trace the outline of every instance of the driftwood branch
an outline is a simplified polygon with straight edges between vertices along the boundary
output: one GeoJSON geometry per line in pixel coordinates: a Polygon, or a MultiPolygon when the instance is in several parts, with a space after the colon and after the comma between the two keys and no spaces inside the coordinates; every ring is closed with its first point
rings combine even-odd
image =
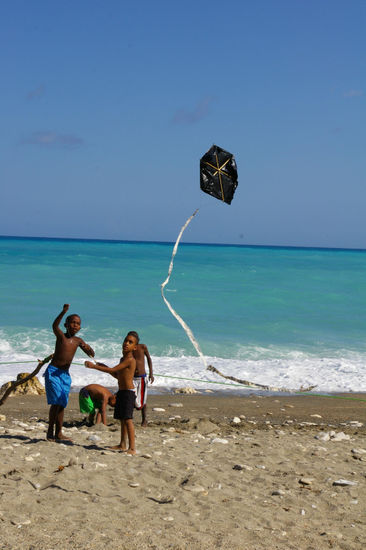
{"type": "Polygon", "coordinates": [[[41,368],[52,359],[53,355],[53,353],[42,360],[38,362],[38,364],[34,371],[27,376],[23,378],[18,380],[12,381],[10,386],[6,389],[3,395],[0,400],[0,407],[4,403],[8,396],[13,392],[16,387],[22,384],[23,384],[32,378],[37,375],[41,368]]]}
{"type": "Polygon", "coordinates": [[[273,387],[256,383],[251,382],[247,380],[243,380],[236,378],[232,376],[228,376],[223,374],[216,368],[210,365],[206,369],[217,374],[225,378],[246,386],[267,391],[292,393],[295,392],[306,392],[310,391],[317,386],[310,386],[307,388],[302,387],[298,390],[291,390],[284,388],[273,387]]]}

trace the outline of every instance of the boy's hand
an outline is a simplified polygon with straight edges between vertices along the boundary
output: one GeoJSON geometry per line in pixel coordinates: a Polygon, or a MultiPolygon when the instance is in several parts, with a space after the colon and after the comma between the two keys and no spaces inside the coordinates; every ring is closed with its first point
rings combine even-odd
{"type": "Polygon", "coordinates": [[[93,369],[91,368],[94,368],[94,363],[93,363],[89,361],[85,361],[84,363],[85,367],[93,369]]]}
{"type": "Polygon", "coordinates": [[[151,373],[151,375],[149,375],[149,382],[152,384],[154,381],[154,377],[151,373]]]}
{"type": "Polygon", "coordinates": [[[63,313],[66,313],[68,310],[70,306],[68,305],[70,304],[64,304],[63,309],[63,313]]]}

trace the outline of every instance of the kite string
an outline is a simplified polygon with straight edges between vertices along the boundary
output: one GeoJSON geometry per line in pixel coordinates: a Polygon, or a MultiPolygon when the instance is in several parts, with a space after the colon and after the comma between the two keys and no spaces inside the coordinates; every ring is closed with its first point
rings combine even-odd
{"type": "Polygon", "coordinates": [[[184,231],[196,214],[197,214],[198,210],[197,208],[194,213],[187,219],[185,223],[182,227],[176,241],[174,246],[170,263],[168,271],[168,275],[164,282],[161,285],[161,291],[162,297],[165,303],[172,314],[177,320],[183,328],[197,352],[206,369],[208,367],[206,359],[201,350],[199,345],[192,332],[190,328],[185,322],[180,315],[176,312],[167,299],[164,294],[164,287],[168,284],[173,268],[174,260],[178,247],[179,243],[184,231]]]}

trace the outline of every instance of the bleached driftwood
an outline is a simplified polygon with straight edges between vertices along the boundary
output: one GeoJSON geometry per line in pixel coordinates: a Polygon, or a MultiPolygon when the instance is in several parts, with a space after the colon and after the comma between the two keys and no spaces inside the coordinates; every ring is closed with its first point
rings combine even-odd
{"type": "Polygon", "coordinates": [[[38,364],[34,371],[27,376],[21,379],[17,380],[11,382],[11,384],[6,390],[0,399],[0,406],[3,405],[3,404],[10,394],[14,391],[16,387],[22,384],[23,384],[32,378],[37,375],[41,368],[52,359],[53,355],[53,353],[42,360],[38,362],[38,364]]]}

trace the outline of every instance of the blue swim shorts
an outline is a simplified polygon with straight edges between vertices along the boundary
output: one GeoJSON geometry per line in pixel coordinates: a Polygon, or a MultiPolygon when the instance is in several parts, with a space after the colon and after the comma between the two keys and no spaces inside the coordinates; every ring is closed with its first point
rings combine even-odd
{"type": "Polygon", "coordinates": [[[63,407],[67,406],[71,383],[71,377],[68,371],[61,369],[50,364],[47,368],[44,375],[45,377],[45,386],[48,405],[59,405],[63,407]]]}

